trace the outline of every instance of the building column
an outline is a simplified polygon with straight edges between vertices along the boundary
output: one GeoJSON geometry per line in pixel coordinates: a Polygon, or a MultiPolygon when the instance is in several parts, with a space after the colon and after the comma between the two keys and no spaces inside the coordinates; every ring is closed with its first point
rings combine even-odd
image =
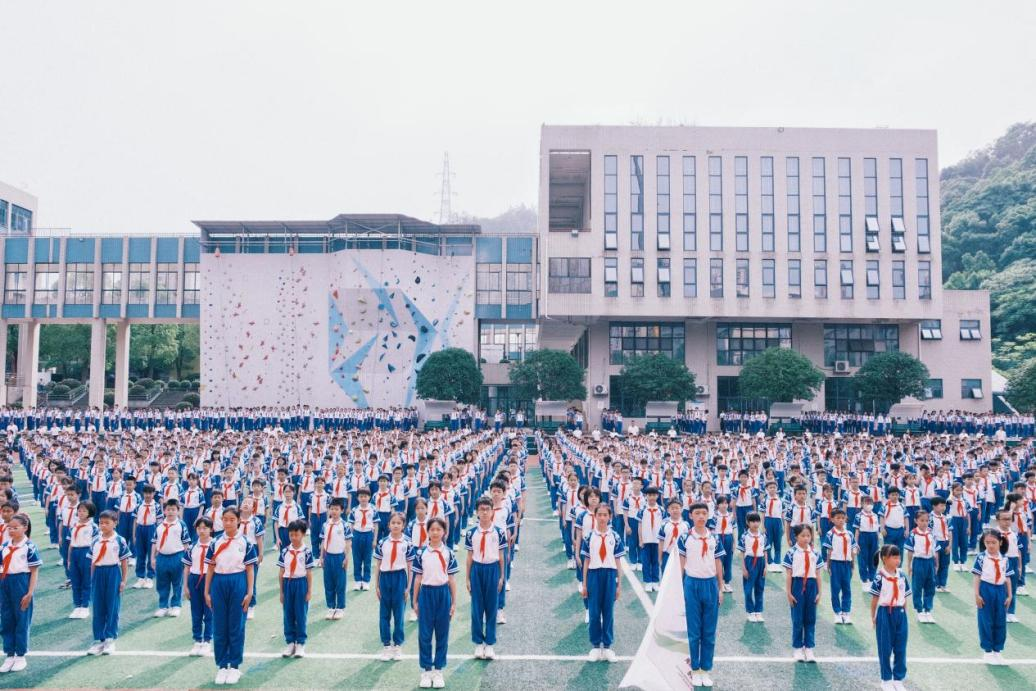
{"type": "Polygon", "coordinates": [[[89,381],[89,405],[93,408],[103,408],[104,402],[106,351],[106,325],[103,319],[96,319],[91,322],[91,335],[89,381]]]}
{"type": "Polygon", "coordinates": [[[114,405],[125,409],[128,405],[128,385],[130,338],[130,323],[125,320],[121,320],[116,323],[115,371],[114,405]]]}
{"type": "Polygon", "coordinates": [[[37,386],[39,363],[39,346],[40,322],[34,321],[19,326],[19,347],[18,380],[23,388],[22,403],[23,408],[35,408],[38,400],[37,391],[37,386]]]}
{"type": "Polygon", "coordinates": [[[0,320],[0,338],[2,338],[2,344],[0,344],[0,406],[6,406],[8,401],[6,380],[7,372],[6,368],[7,358],[7,350],[8,322],[5,320],[0,320]]]}

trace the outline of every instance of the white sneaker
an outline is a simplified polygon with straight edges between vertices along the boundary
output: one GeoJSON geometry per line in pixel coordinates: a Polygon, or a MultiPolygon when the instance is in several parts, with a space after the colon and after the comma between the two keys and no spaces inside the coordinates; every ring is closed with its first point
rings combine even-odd
{"type": "Polygon", "coordinates": [[[201,655],[201,649],[202,643],[198,642],[194,642],[188,654],[192,657],[196,657],[201,655]]]}
{"type": "Polygon", "coordinates": [[[816,659],[812,648],[805,648],[804,653],[804,657],[806,662],[811,663],[816,663],[816,659]]]}
{"type": "Polygon", "coordinates": [[[805,656],[804,649],[800,648],[796,648],[798,649],[793,649],[793,659],[797,662],[805,662],[805,656]]]}
{"type": "Polygon", "coordinates": [[[849,613],[843,613],[842,616],[842,623],[845,625],[853,625],[853,621],[851,620],[850,615],[849,613]]]}
{"type": "MultiPolygon", "coordinates": [[[[344,615],[344,609],[335,609],[334,612],[333,619],[337,621],[342,619],[344,615]]],[[[416,615],[414,619],[416,622],[416,615]]]]}
{"type": "Polygon", "coordinates": [[[393,645],[388,645],[383,647],[384,648],[379,656],[379,660],[384,662],[391,661],[393,656],[393,645]]]}
{"type": "Polygon", "coordinates": [[[109,655],[114,653],[116,649],[115,640],[113,639],[109,639],[104,642],[103,647],[101,651],[103,655],[109,655]]]}
{"type": "Polygon", "coordinates": [[[419,685],[420,688],[432,688],[432,676],[431,672],[422,672],[421,675],[419,685]]]}
{"type": "Polygon", "coordinates": [[[567,564],[567,568],[573,571],[576,567],[575,560],[573,559],[568,559],[567,564]]]}
{"type": "Polygon", "coordinates": [[[296,647],[294,643],[290,643],[286,645],[281,654],[283,658],[289,658],[293,656],[295,652],[296,647]]]}
{"type": "Polygon", "coordinates": [[[1029,596],[1026,586],[1021,586],[1016,589],[1015,594],[1019,596],[1029,596]]]}
{"type": "Polygon", "coordinates": [[[896,691],[907,691],[903,681],[896,680],[892,682],[896,691]]]}
{"type": "Polygon", "coordinates": [[[1006,616],[1006,622],[1009,623],[1019,623],[1019,618],[1014,614],[1008,613],[1006,616]]]}
{"type": "Polygon", "coordinates": [[[507,623],[506,615],[504,610],[499,610],[497,617],[497,623],[498,625],[507,623]]]}
{"type": "Polygon", "coordinates": [[[139,577],[132,586],[133,589],[141,589],[145,587],[145,579],[139,577]]]}
{"type": "Polygon", "coordinates": [[[709,688],[713,687],[713,682],[708,672],[702,672],[700,676],[700,680],[701,686],[709,688]]]}
{"type": "Polygon", "coordinates": [[[757,613],[756,614],[756,622],[759,623],[764,623],[765,621],[763,613],[759,612],[757,613]]]}
{"type": "Polygon", "coordinates": [[[696,671],[692,671],[691,679],[691,683],[692,687],[698,687],[702,685],[701,680],[701,674],[696,671]]]}
{"type": "Polygon", "coordinates": [[[731,585],[729,584],[724,584],[723,588],[723,592],[726,593],[733,593],[734,591],[731,585]]]}
{"type": "Polygon", "coordinates": [[[209,656],[212,652],[212,642],[202,642],[200,650],[202,656],[209,656]]]}
{"type": "Polygon", "coordinates": [[[747,613],[747,617],[746,621],[754,623],[756,621],[754,612],[749,612],[751,613],[747,613]]]}
{"type": "Polygon", "coordinates": [[[1002,657],[1002,653],[998,652],[993,653],[994,660],[994,664],[1000,666],[1004,666],[1007,664],[1002,657]]]}
{"type": "Polygon", "coordinates": [[[641,572],[643,571],[643,565],[640,563],[636,563],[638,564],[635,564],[636,571],[641,572]]]}
{"type": "Polygon", "coordinates": [[[328,609],[326,613],[324,619],[327,620],[332,620],[334,619],[334,615],[336,610],[332,609],[328,609]]]}
{"type": "Polygon", "coordinates": [[[432,674],[432,688],[445,688],[445,681],[442,672],[438,670],[434,670],[432,674]]]}
{"type": "Polygon", "coordinates": [[[553,517],[558,517],[558,515],[559,515],[557,510],[555,510],[551,512],[553,517]]]}
{"type": "Polygon", "coordinates": [[[475,649],[474,656],[477,659],[485,659],[484,651],[486,646],[483,644],[478,644],[475,649]]]}
{"type": "Polygon", "coordinates": [[[588,610],[584,610],[584,623],[589,623],[590,619],[588,610]]]}
{"type": "Polygon", "coordinates": [[[87,650],[87,655],[95,656],[100,655],[104,647],[104,643],[100,641],[95,641],[87,650]]]}
{"type": "Polygon", "coordinates": [[[983,654],[983,662],[988,665],[997,665],[998,663],[993,652],[987,652],[983,654]]]}
{"type": "Polygon", "coordinates": [[[354,582],[350,589],[353,591],[360,591],[361,587],[359,582],[354,582]]]}
{"type": "Polygon", "coordinates": [[[418,621],[418,617],[417,613],[412,610],[410,610],[407,616],[407,621],[415,622],[418,621]]]}
{"type": "Polygon", "coordinates": [[[368,591],[370,590],[370,586],[369,582],[364,582],[360,585],[363,591],[368,591]]]}
{"type": "Polygon", "coordinates": [[[589,653],[587,657],[588,661],[592,662],[596,662],[601,660],[602,653],[600,648],[594,647],[589,653]]]}
{"type": "Polygon", "coordinates": [[[896,686],[894,681],[881,681],[881,687],[882,691],[896,691],[896,686]]]}
{"type": "Polygon", "coordinates": [[[12,655],[7,657],[1,665],[0,663],[0,673],[6,673],[10,672],[14,663],[15,658],[16,657],[12,655]]]}
{"type": "Polygon", "coordinates": [[[303,644],[296,644],[294,651],[294,658],[305,658],[306,654],[305,648],[303,644]]]}
{"type": "Polygon", "coordinates": [[[489,660],[496,660],[496,654],[493,646],[489,645],[485,645],[483,649],[483,658],[489,660]]]}
{"type": "Polygon", "coordinates": [[[10,670],[12,672],[19,672],[25,670],[27,666],[27,662],[24,656],[15,656],[13,664],[10,670]]]}
{"type": "Polygon", "coordinates": [[[603,660],[610,663],[617,661],[617,657],[615,652],[610,648],[604,648],[602,654],[603,660]]]}
{"type": "Polygon", "coordinates": [[[228,668],[225,683],[229,685],[238,683],[242,675],[240,669],[234,668],[228,668]]]}
{"type": "Polygon", "coordinates": [[[166,616],[168,612],[168,610],[164,608],[159,608],[154,612],[153,617],[156,618],[162,618],[166,616]]]}
{"type": "Polygon", "coordinates": [[[255,608],[250,608],[247,613],[246,618],[248,620],[253,620],[255,617],[255,608]]]}
{"type": "Polygon", "coordinates": [[[143,587],[146,589],[150,589],[154,587],[154,584],[153,579],[148,578],[150,579],[145,579],[145,583],[143,587]]]}
{"type": "Polygon", "coordinates": [[[505,591],[510,592],[511,588],[511,586],[510,582],[506,582],[508,583],[505,583],[505,591]]]}
{"type": "Polygon", "coordinates": [[[214,682],[217,685],[225,685],[228,668],[220,668],[217,672],[214,682]]]}
{"type": "Polygon", "coordinates": [[[172,618],[176,618],[180,616],[182,611],[181,607],[172,607],[167,611],[167,616],[172,618]]]}

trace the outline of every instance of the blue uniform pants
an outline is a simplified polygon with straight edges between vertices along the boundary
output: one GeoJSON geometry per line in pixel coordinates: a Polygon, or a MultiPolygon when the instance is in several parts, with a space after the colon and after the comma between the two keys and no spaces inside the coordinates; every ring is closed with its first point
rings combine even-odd
{"type": "Polygon", "coordinates": [[[192,637],[195,642],[211,642],[213,633],[213,618],[212,609],[207,606],[204,597],[204,575],[190,574],[188,578],[188,586],[190,593],[190,602],[192,626],[192,637]]]}
{"type": "Polygon", "coordinates": [[[294,578],[286,578],[282,580],[283,586],[284,601],[282,606],[283,614],[283,630],[286,643],[305,645],[307,638],[307,619],[309,607],[306,597],[308,587],[307,578],[305,576],[294,578]]]}
{"type": "Polygon", "coordinates": [[[851,612],[852,602],[851,588],[852,584],[852,561],[833,560],[828,562],[830,574],[830,584],[832,609],[835,614],[843,613],[847,614],[851,612]]]}
{"type": "MultiPolygon", "coordinates": [[[[1009,568],[1013,570],[1014,574],[1010,577],[1012,594],[1016,594],[1020,583],[1020,574],[1022,569],[1019,557],[1008,557],[1009,568]]],[[[1014,595],[1007,609],[1007,614],[1015,614],[1015,610],[1018,597],[1014,595]]]]}
{"type": "Polygon", "coordinates": [[[719,597],[718,584],[716,578],[695,578],[683,576],[684,599],[690,657],[690,665],[693,670],[711,671],[713,665],[719,605],[719,597]]]}
{"type": "Polygon", "coordinates": [[[172,554],[158,554],[156,560],[156,587],[158,595],[158,608],[163,609],[173,607],[178,608],[182,605],[183,551],[172,554]]]}
{"type": "Polygon", "coordinates": [[[887,545],[891,544],[896,546],[902,554],[905,537],[905,528],[886,528],[886,534],[883,541],[883,544],[887,545]]]}
{"type": "Polygon", "coordinates": [[[118,628],[121,603],[121,595],[119,588],[122,578],[121,565],[95,566],[92,583],[93,597],[93,613],[92,620],[93,636],[95,641],[115,640],[118,636],[118,628]]]}
{"type": "Polygon", "coordinates": [[[733,534],[716,535],[718,541],[723,547],[725,551],[725,555],[720,558],[723,568],[723,580],[725,584],[730,584],[732,580],[732,564],[734,551],[733,534]]]}
{"type": "Polygon", "coordinates": [[[473,562],[471,576],[471,630],[472,642],[477,645],[485,644],[494,646],[496,642],[496,627],[498,596],[500,578],[500,562],[485,563],[473,562]]]}
{"type": "Polygon", "coordinates": [[[895,680],[902,681],[906,675],[906,654],[908,635],[908,623],[904,607],[878,607],[875,625],[881,678],[883,682],[895,680]]]}
{"type": "Polygon", "coordinates": [[[660,580],[659,547],[658,542],[650,543],[645,542],[641,547],[642,572],[643,582],[646,584],[658,584],[660,580]]]}
{"type": "Polygon", "coordinates": [[[21,601],[28,591],[30,576],[30,572],[24,573],[10,573],[0,581],[0,631],[2,631],[3,651],[6,656],[24,656],[28,650],[29,634],[33,612],[33,605],[32,601],[26,610],[22,610],[21,601]]]}
{"type": "Polygon", "coordinates": [[[213,650],[216,664],[218,668],[230,667],[239,668],[243,659],[246,618],[242,607],[242,603],[247,593],[247,580],[245,572],[228,574],[214,574],[210,589],[213,617],[213,650]]]}
{"type": "Polygon", "coordinates": [[[792,583],[792,594],[796,599],[796,604],[791,607],[792,633],[792,645],[794,649],[815,647],[815,631],[817,607],[816,603],[817,591],[817,583],[815,578],[806,579],[799,577],[794,577],[792,583]]]}
{"type": "Polygon", "coordinates": [[[352,542],[352,554],[353,560],[354,580],[358,583],[369,583],[371,579],[371,572],[373,549],[373,532],[370,531],[366,532],[354,532],[352,542]]]}
{"type": "Polygon", "coordinates": [[[322,530],[327,518],[327,513],[321,513],[317,514],[312,514],[312,519],[309,526],[309,531],[311,539],[311,546],[313,554],[317,556],[320,555],[320,550],[321,544],[320,542],[322,530]]]}
{"type": "Polygon", "coordinates": [[[956,564],[964,564],[967,560],[969,532],[969,517],[954,516],[951,520],[951,529],[952,561],[956,564]]]}
{"type": "Polygon", "coordinates": [[[149,579],[156,578],[155,566],[152,562],[151,557],[151,544],[156,531],[156,525],[136,525],[134,532],[134,539],[133,543],[136,562],[135,571],[137,578],[149,579]]]}
{"type": "Polygon", "coordinates": [[[588,595],[589,618],[589,636],[592,647],[601,647],[610,648],[613,641],[613,626],[615,595],[617,583],[617,570],[609,568],[599,568],[587,570],[587,581],[585,585],[588,595]]]}
{"type": "Polygon", "coordinates": [[[858,568],[861,581],[867,583],[871,582],[875,576],[876,568],[873,561],[874,556],[878,551],[878,534],[875,532],[866,532],[861,530],[859,533],[858,546],[859,544],[858,561],[858,568]]]}
{"type": "Polygon", "coordinates": [[[935,582],[935,572],[934,559],[913,557],[912,566],[912,581],[911,585],[913,601],[913,606],[916,612],[931,612],[934,604],[935,582]]]}
{"type": "Polygon", "coordinates": [[[639,529],[640,521],[633,518],[628,518],[631,533],[627,540],[627,554],[630,564],[637,564],[641,563],[641,546],[639,536],[639,529]]]}
{"type": "Polygon", "coordinates": [[[432,586],[421,585],[418,595],[419,618],[418,625],[419,651],[419,665],[423,671],[440,670],[445,668],[447,661],[450,618],[451,597],[448,585],[432,586]],[[434,639],[434,657],[433,654],[433,637],[434,639]]]}
{"type": "Polygon", "coordinates": [[[948,575],[950,563],[950,543],[947,541],[937,543],[936,549],[939,557],[939,562],[936,570],[935,579],[936,587],[946,587],[948,582],[948,575]]]}
{"type": "Polygon", "coordinates": [[[767,541],[767,549],[769,562],[773,564],[781,564],[781,559],[782,544],[784,541],[784,523],[781,518],[771,517],[764,518],[764,525],[767,541]]]}
{"type": "Polygon", "coordinates": [[[407,595],[406,589],[407,577],[405,568],[394,571],[379,571],[378,582],[381,595],[379,606],[379,623],[381,639],[384,646],[394,645],[398,646],[404,643],[404,625],[403,618],[407,595]]]}
{"type": "Polygon", "coordinates": [[[766,582],[765,578],[764,559],[746,556],[744,561],[743,572],[743,589],[745,600],[745,609],[747,613],[763,613],[763,608],[764,591],[766,582]]]}
{"type": "Polygon", "coordinates": [[[84,608],[89,607],[90,601],[91,577],[90,547],[76,547],[71,550],[69,565],[69,573],[72,584],[73,605],[77,608],[84,608]]]}
{"type": "Polygon", "coordinates": [[[323,574],[326,604],[328,609],[344,609],[346,604],[346,589],[347,573],[344,567],[344,552],[339,554],[324,553],[323,558],[323,574]]]}
{"type": "Polygon", "coordinates": [[[985,653],[996,652],[1002,652],[1006,639],[1006,619],[1007,609],[1004,604],[1006,597],[1006,585],[995,585],[982,581],[979,588],[979,593],[984,601],[984,606],[977,610],[978,629],[981,647],[985,653]]]}

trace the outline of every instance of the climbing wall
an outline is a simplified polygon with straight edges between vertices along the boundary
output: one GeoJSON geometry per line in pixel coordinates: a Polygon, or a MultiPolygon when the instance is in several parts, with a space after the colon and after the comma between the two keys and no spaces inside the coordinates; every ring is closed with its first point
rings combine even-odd
{"type": "Polygon", "coordinates": [[[348,250],[330,254],[204,254],[200,265],[204,299],[201,311],[202,405],[239,406],[307,404],[318,406],[378,407],[414,404],[416,375],[429,353],[448,347],[461,347],[474,352],[476,331],[474,316],[474,263],[472,257],[441,257],[398,250],[376,251],[348,250]]]}

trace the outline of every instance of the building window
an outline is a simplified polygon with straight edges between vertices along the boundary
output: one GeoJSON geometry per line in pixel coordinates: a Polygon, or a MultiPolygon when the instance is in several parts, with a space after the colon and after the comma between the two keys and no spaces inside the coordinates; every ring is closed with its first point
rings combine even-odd
{"type": "Polygon", "coordinates": [[[931,261],[918,261],[918,275],[919,299],[931,299],[932,295],[931,270],[931,261]]]}
{"type": "MultiPolygon", "coordinates": [[[[122,265],[118,263],[106,263],[102,265],[102,291],[101,304],[120,304],[122,299],[121,295],[122,291],[123,279],[122,265]]],[[[189,266],[194,266],[194,273],[197,274],[197,264],[193,264],[189,266]]]]}
{"type": "Polygon", "coordinates": [[[905,275],[905,262],[901,260],[892,261],[892,277],[893,299],[905,299],[905,286],[906,282],[905,275]]]}
{"type": "Polygon", "coordinates": [[[657,293],[659,297],[670,297],[671,293],[671,267],[669,258],[657,258],[657,293]]]}
{"type": "Polygon", "coordinates": [[[617,222],[617,155],[605,155],[604,160],[604,210],[605,250],[617,250],[617,239],[618,235],[617,222]]]}
{"type": "Polygon", "coordinates": [[[671,246],[670,223],[670,160],[668,156],[657,156],[656,161],[656,196],[657,250],[669,250],[671,246]]]}
{"type": "Polygon", "coordinates": [[[892,248],[894,252],[899,253],[906,252],[905,227],[903,219],[899,217],[894,217],[891,222],[892,226],[892,248]]]}
{"type": "Polygon", "coordinates": [[[697,267],[695,258],[685,258],[683,261],[683,283],[684,297],[693,298],[697,298],[697,267]]]}
{"type": "Polygon", "coordinates": [[[696,251],[696,160],[694,156],[684,156],[682,160],[683,170],[683,247],[685,251],[696,251]]]}
{"type": "Polygon", "coordinates": [[[723,298],[723,260],[720,258],[712,258],[710,261],[710,297],[715,298],[723,298]]]}
{"type": "Polygon", "coordinates": [[[5,283],[4,304],[26,304],[27,275],[27,264],[21,263],[5,263],[5,283]]]}
{"type": "Polygon", "coordinates": [[[890,166],[890,216],[893,218],[903,218],[903,178],[902,159],[896,158],[891,158],[889,162],[890,166]]]}
{"type": "Polygon", "coordinates": [[[922,320],[920,324],[920,331],[922,340],[942,340],[941,320],[922,320]]]}
{"type": "Polygon", "coordinates": [[[632,357],[655,354],[662,354],[680,362],[684,362],[685,334],[683,323],[611,322],[609,326],[609,339],[610,363],[614,365],[623,365],[632,357]]]}
{"type": "Polygon", "coordinates": [[[786,158],[787,194],[787,206],[788,252],[799,252],[801,248],[800,192],[799,158],[795,157],[786,158]]]}
{"type": "Polygon", "coordinates": [[[722,158],[717,156],[710,156],[708,160],[709,168],[709,217],[710,251],[723,251],[723,220],[722,197],[722,158]]]}
{"type": "Polygon", "coordinates": [[[499,305],[503,303],[502,282],[502,265],[498,263],[479,263],[476,267],[476,304],[483,305],[499,305]]]}
{"type": "Polygon", "coordinates": [[[826,299],[828,295],[827,260],[814,260],[814,273],[815,299],[826,299]]]}
{"type": "Polygon", "coordinates": [[[983,399],[982,383],[982,379],[961,379],[961,399],[983,399]]]}
{"type": "Polygon", "coordinates": [[[739,156],[734,159],[735,169],[735,229],[736,251],[743,252],[749,251],[748,197],[748,182],[747,157],[739,156]]]}
{"type": "Polygon", "coordinates": [[[928,379],[924,391],[924,400],[943,399],[943,380],[940,378],[934,378],[932,379],[928,379]]]}
{"type": "Polygon", "coordinates": [[[853,299],[854,295],[854,285],[853,264],[852,260],[841,260],[840,265],[840,277],[841,299],[853,299]]]}
{"type": "Polygon", "coordinates": [[[867,216],[865,219],[866,247],[867,252],[876,252],[880,251],[880,227],[878,223],[878,218],[874,216],[867,216]]]}
{"type": "Polygon", "coordinates": [[[510,305],[532,305],[532,265],[523,263],[507,263],[506,268],[506,302],[510,305]]]}
{"type": "Polygon", "coordinates": [[[74,263],[66,265],[65,288],[65,304],[93,304],[94,279],[94,265],[87,263],[74,263]]]}
{"type": "Polygon", "coordinates": [[[756,355],[769,348],[792,348],[791,323],[718,323],[716,327],[717,347],[717,364],[724,366],[739,366],[744,364],[756,355]]]}
{"type": "Polygon", "coordinates": [[[878,218],[877,193],[877,159],[873,158],[866,158],[863,160],[864,178],[864,197],[865,205],[864,212],[866,217],[878,218]]]}
{"type": "Polygon", "coordinates": [[[979,320],[962,320],[960,322],[960,327],[959,331],[960,335],[960,340],[981,340],[981,329],[979,320]]]}
{"type": "Polygon", "coordinates": [[[847,361],[851,367],[860,367],[875,353],[899,351],[899,327],[895,325],[870,325],[840,324],[840,325],[824,325],[824,365],[832,368],[837,361],[847,361]]]}
{"type": "Polygon", "coordinates": [[[183,304],[200,304],[200,276],[197,263],[184,263],[184,275],[183,296],[182,300],[183,304]]]}
{"type": "Polygon", "coordinates": [[[801,298],[801,260],[797,259],[788,259],[788,293],[790,298],[801,298]]]}
{"type": "Polygon", "coordinates": [[[0,199],[0,228],[7,228],[8,224],[8,212],[9,206],[7,201],[0,199]]]}
{"type": "Polygon", "coordinates": [[[176,304],[177,279],[178,275],[178,265],[173,263],[157,263],[156,281],[155,304],[176,304]]]}
{"type": "Polygon", "coordinates": [[[760,161],[761,170],[760,176],[761,226],[761,238],[762,250],[766,252],[773,252],[775,247],[774,200],[774,188],[773,157],[762,157],[760,161]]]}
{"type": "Polygon", "coordinates": [[[631,297],[644,297],[644,258],[631,258],[631,297]]]}
{"type": "Polygon", "coordinates": [[[931,253],[930,219],[929,212],[928,169],[928,160],[923,158],[915,159],[915,181],[917,200],[916,230],[919,253],[931,253]]]}
{"type": "Polygon", "coordinates": [[[764,298],[775,298],[775,260],[765,258],[762,262],[762,294],[764,298]]]}
{"type": "Polygon", "coordinates": [[[548,293],[576,293],[587,294],[591,293],[591,258],[578,258],[556,257],[548,259],[548,293]]]}
{"type": "Polygon", "coordinates": [[[618,297],[618,257],[605,257],[604,261],[605,273],[604,271],[605,291],[605,297],[618,297]]]}
{"type": "Polygon", "coordinates": [[[59,265],[50,263],[36,263],[35,270],[33,300],[34,304],[45,305],[56,305],[59,301],[59,265]]]}
{"type": "Polygon", "coordinates": [[[749,259],[737,259],[735,266],[736,292],[736,296],[740,298],[745,298],[749,297],[750,291],[750,284],[749,259]]]}
{"type": "Polygon", "coordinates": [[[531,323],[509,323],[505,324],[486,322],[481,322],[479,326],[480,346],[480,357],[489,363],[497,363],[504,360],[519,361],[523,360],[526,354],[536,350],[537,326],[531,323]]]}
{"type": "Polygon", "coordinates": [[[852,253],[853,249],[852,224],[851,179],[851,160],[847,158],[838,158],[838,192],[839,214],[839,246],[840,252],[852,253]]]}
{"type": "Polygon", "coordinates": [[[16,205],[12,205],[10,230],[18,232],[30,232],[32,225],[32,212],[29,210],[16,205]]]}
{"type": "Polygon", "coordinates": [[[630,160],[630,210],[631,250],[640,251],[644,249],[644,182],[643,155],[631,155],[630,160]]]}
{"type": "Polygon", "coordinates": [[[880,299],[880,266],[878,260],[868,260],[866,264],[866,272],[867,294],[867,299],[880,299]]]}
{"type": "Polygon", "coordinates": [[[814,240],[813,244],[814,252],[827,252],[826,199],[826,183],[825,158],[815,156],[812,160],[812,175],[813,187],[812,191],[813,207],[813,226],[814,240]]]}
{"type": "Polygon", "coordinates": [[[150,285],[150,268],[149,264],[143,263],[129,263],[129,284],[128,303],[133,304],[148,304],[150,285]]]}

